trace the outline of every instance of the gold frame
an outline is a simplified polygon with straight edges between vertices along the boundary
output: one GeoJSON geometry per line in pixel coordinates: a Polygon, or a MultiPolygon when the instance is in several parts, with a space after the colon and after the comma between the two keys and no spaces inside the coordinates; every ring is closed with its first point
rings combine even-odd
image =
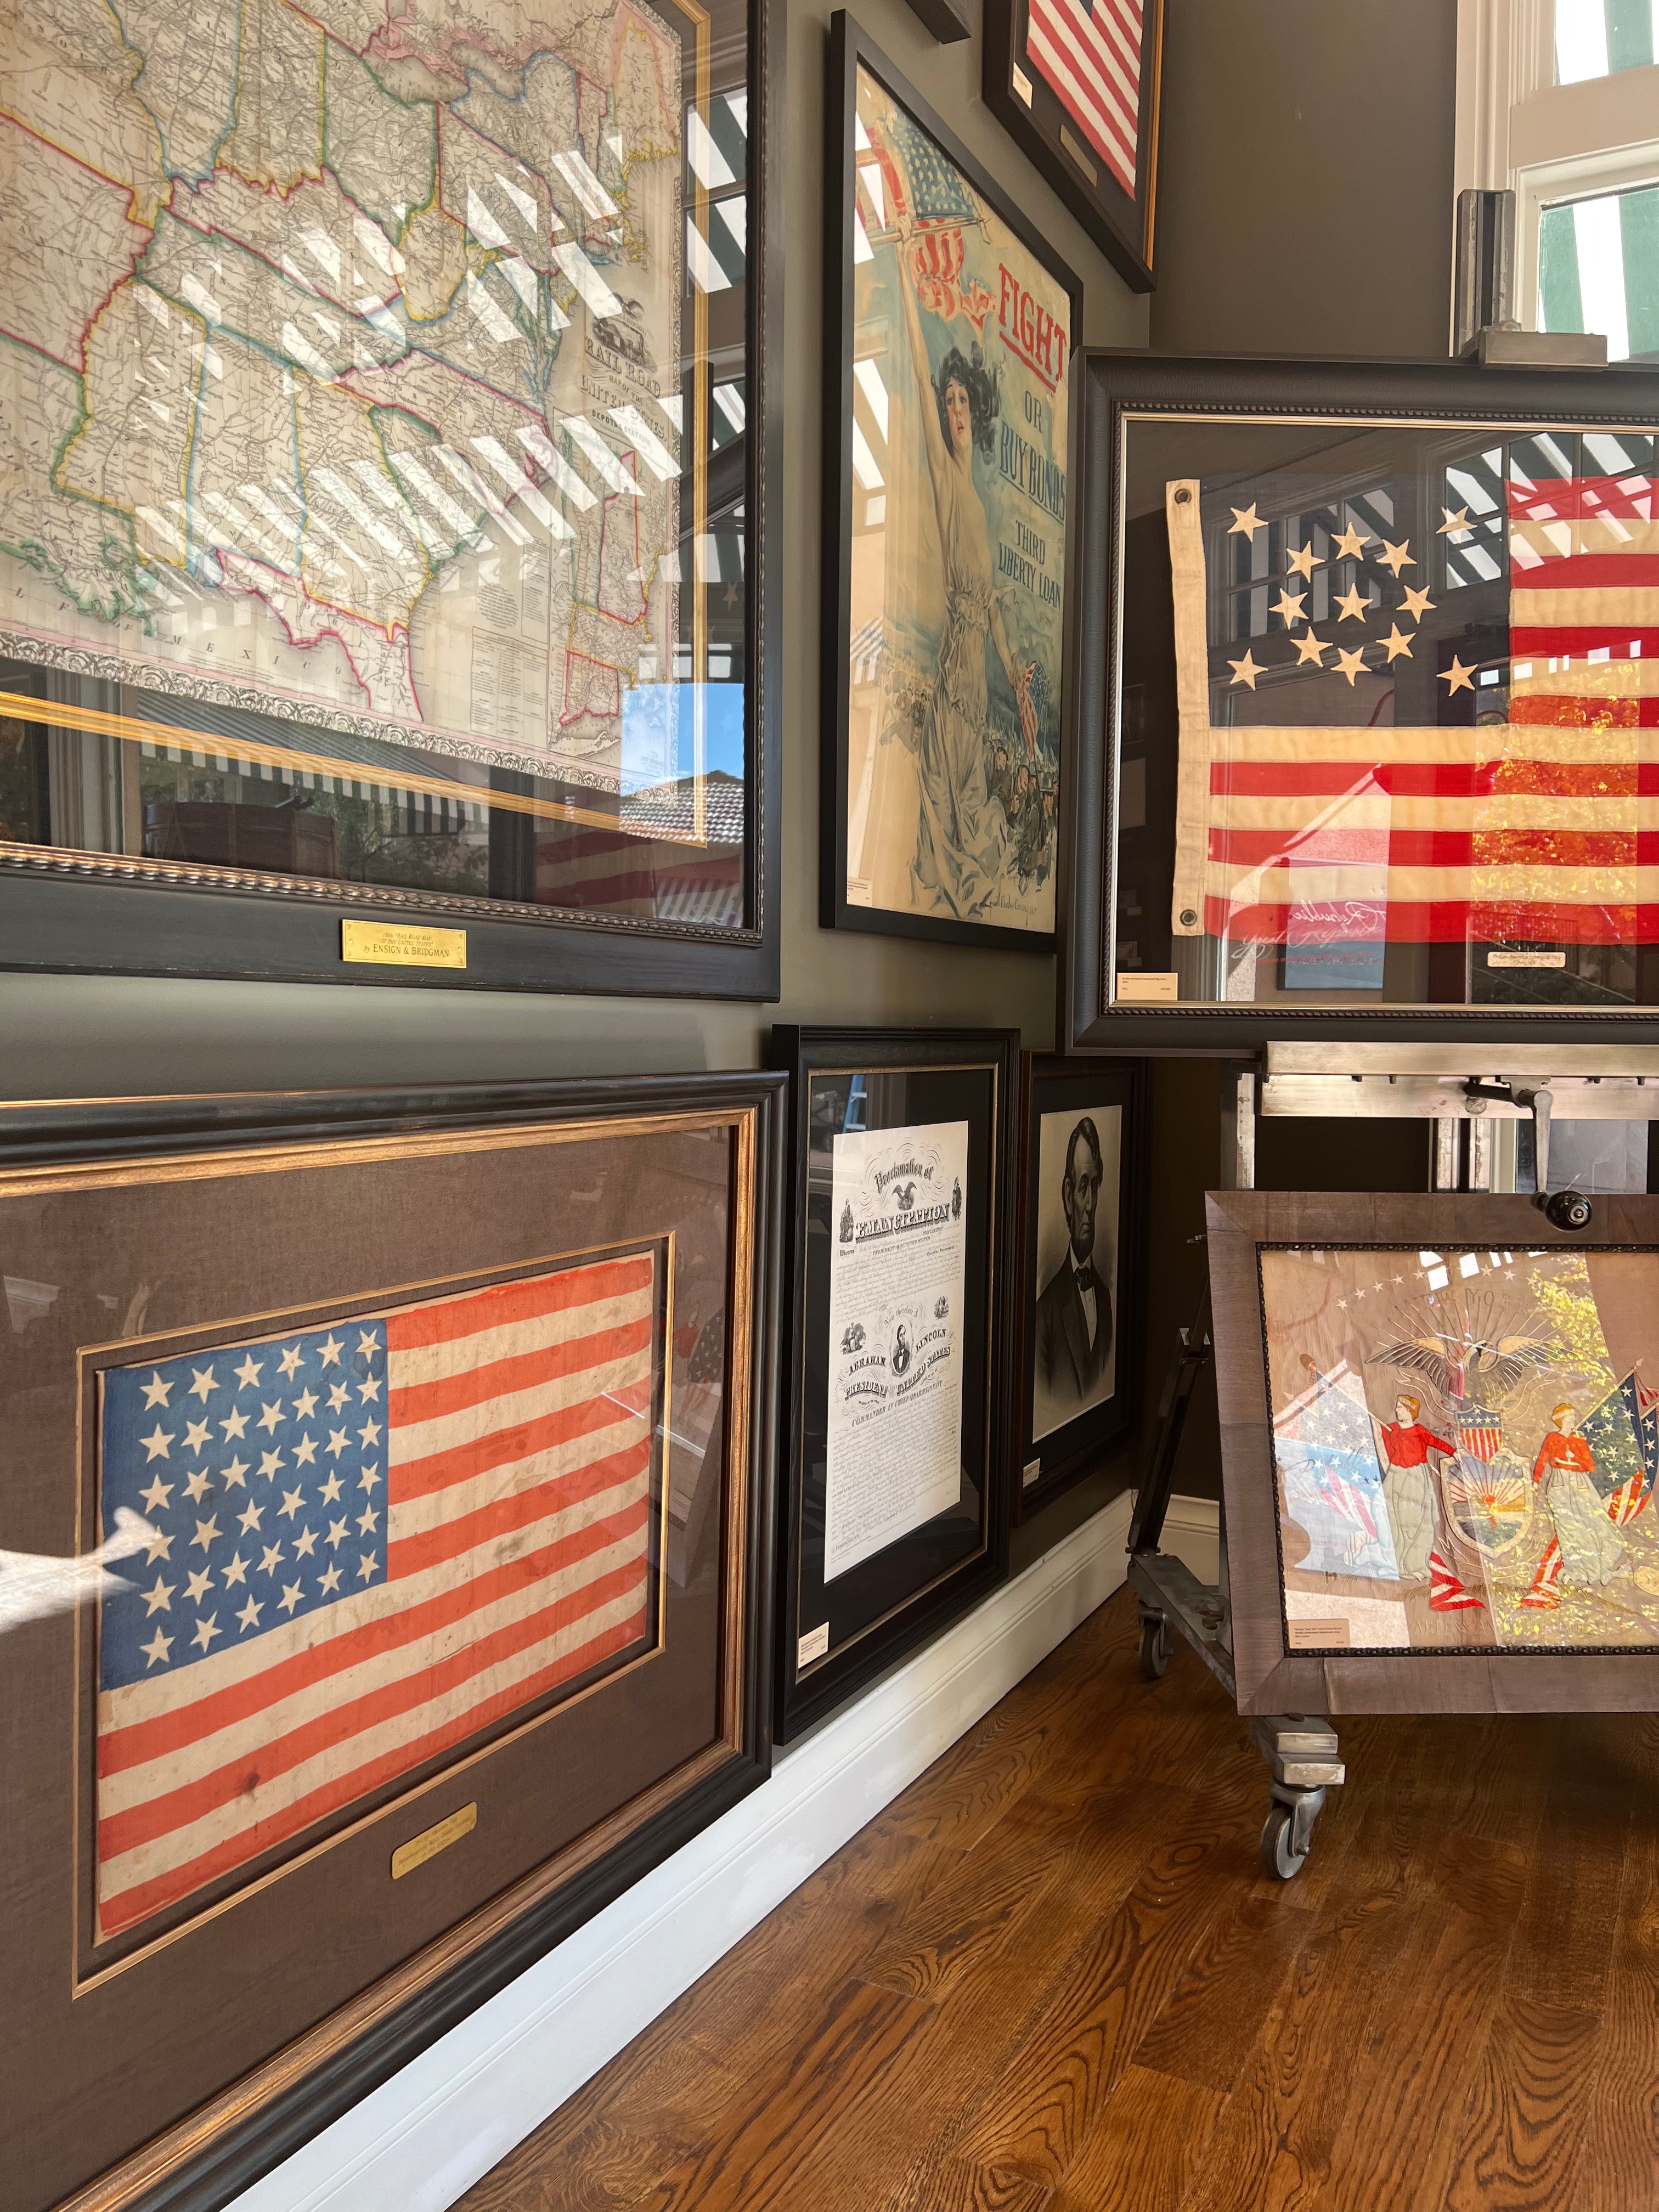
{"type": "MultiPolygon", "coordinates": [[[[672,1406],[674,1275],[677,1232],[671,1228],[629,1243],[629,1249],[665,1249],[662,1315],[661,1417],[653,1433],[653,1479],[659,1489],[655,1642],[574,1692],[554,1701],[453,1759],[440,1771],[342,1825],[101,1966],[79,1973],[82,1957],[105,1947],[82,1923],[82,1854],[87,1824],[80,1797],[83,1784],[90,1789],[95,1807],[95,1729],[85,1730],[88,1699],[81,1678],[85,1616],[92,1614],[95,1640],[100,1613],[95,1600],[82,1597],[76,1606],[74,1776],[75,1820],[71,1847],[76,1924],[71,1998],[78,1998],[107,1982],[404,1807],[663,1654],[667,1556],[668,1466],[662,1440],[667,1433],[672,1406]]],[[[92,1355],[199,1335],[213,1337],[289,1315],[316,1314],[315,1322],[295,1322],[294,1329],[358,1319],[372,1303],[400,1300],[404,1292],[441,1291],[447,1283],[532,1280],[536,1271],[579,1264],[591,1254],[617,1249],[598,1245],[572,1252],[540,1255],[481,1278],[477,1271],[403,1284],[321,1304],[286,1309],[77,1347],[77,1445],[76,1553],[86,1550],[83,1514],[95,1494],[94,1461],[83,1430],[88,1379],[95,1376],[101,1406],[103,1374],[126,1361],[91,1364],[92,1355]]],[[[175,1358],[211,1347],[205,1342],[165,1355],[175,1358]]],[[[247,1341],[274,1341],[294,1330],[283,1329],[247,1341]]]]}
{"type": "MultiPolygon", "coordinates": [[[[750,1465],[758,1150],[759,1104],[585,1115],[569,1121],[261,1145],[191,1154],[161,1152],[116,1163],[86,1162],[0,1170],[0,1199],[357,1164],[556,1146],[611,1136],[725,1129],[730,1137],[726,1375],[740,1386],[726,1388],[722,1406],[725,1509],[720,1540],[726,1560],[715,1735],[711,1741],[276,2054],[60,2203],[57,2212],[118,2212],[198,2156],[223,2130],[246,2121],[623,1842],[654,1816],[744,1752],[746,1729],[744,1682],[749,1666],[747,1528],[752,1503],[750,1465]]],[[[305,1852],[303,1859],[374,1822],[575,1702],[559,1704],[305,1852]]],[[[672,1392],[672,1272],[665,1300],[664,1419],[672,1392]]],[[[77,1728],[84,1697],[82,1634],[76,1634],[75,1677],[77,1728]]],[[[82,1468],[84,1393],[76,1406],[77,1468],[82,1468]]],[[[76,1542],[82,1538],[85,1486],[76,1482],[76,1542]]],[[[73,1782],[78,1838],[81,1779],[78,1743],[73,1782]]],[[[654,1649],[580,1696],[657,1656],[654,1649]]],[[[163,1948],[181,1929],[145,1948],[145,1957],[163,1948]]],[[[661,1486],[665,1514],[669,1490],[665,1466],[661,1486]]],[[[266,1879],[303,1863],[295,1857],[266,1879]]]]}

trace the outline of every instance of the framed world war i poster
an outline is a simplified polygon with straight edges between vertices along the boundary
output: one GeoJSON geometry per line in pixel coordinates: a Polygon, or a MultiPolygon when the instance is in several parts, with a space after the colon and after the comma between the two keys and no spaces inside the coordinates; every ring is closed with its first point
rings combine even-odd
{"type": "Polygon", "coordinates": [[[1072,890],[1060,1036],[1067,1048],[1191,1041],[1230,1048],[1287,1036],[1613,1038],[1659,1005],[1659,924],[1646,858],[1646,782],[1655,720],[1659,392],[1649,371],[1485,371],[1473,365],[1159,359],[1100,353],[1082,370],[1087,438],[1072,890]]]}
{"type": "Polygon", "coordinates": [[[847,15],[837,13],[830,28],[826,201],[820,908],[823,926],[1044,950],[1053,943],[1061,715],[1066,672],[1072,436],[1067,374],[1082,295],[1075,276],[847,15]]]}
{"type": "Polygon", "coordinates": [[[1153,238],[1158,164],[1163,0],[986,0],[982,90],[986,105],[1099,245],[1133,291],[1153,289],[1153,238]]]}
{"type": "Polygon", "coordinates": [[[1148,1081],[1145,1063],[1080,1064],[1052,1055],[1024,1054],[1023,1058],[1019,1210],[1021,1268],[1019,1394],[1010,1407],[1014,1516],[1023,1520],[1133,1437],[1140,1407],[1147,1208],[1148,1081]]]}
{"type": "Polygon", "coordinates": [[[779,1557],[777,1732],[786,1741],[975,1601],[1006,1573],[1007,1510],[1002,1473],[1011,1117],[1018,1042],[1013,1032],[776,1028],[772,1033],[772,1064],[789,1071],[793,1177],[785,1329],[789,1374],[779,1557]]]}
{"type": "Polygon", "coordinates": [[[1659,1533],[1652,1498],[1659,1468],[1659,1200],[1601,1196],[1582,1236],[1555,1229],[1526,1197],[1212,1194],[1207,1213],[1239,1709],[1246,1711],[1650,1710],[1659,1705],[1659,1533]]]}
{"type": "Polygon", "coordinates": [[[8,2208],[222,2206],[757,1783],[768,1772],[777,1078],[751,1076],[11,1108],[0,1112],[0,1202],[11,1346],[0,1382],[9,1450],[0,1609],[8,1685],[8,2208]]]}
{"type": "Polygon", "coordinates": [[[8,137],[0,387],[11,433],[0,551],[0,959],[9,966],[565,989],[775,994],[778,601],[760,554],[778,514],[779,410],[762,372],[780,317],[779,151],[769,125],[782,65],[782,11],[769,0],[540,0],[526,9],[412,3],[390,21],[334,2],[185,0],[165,21],[22,30],[8,137]]]}

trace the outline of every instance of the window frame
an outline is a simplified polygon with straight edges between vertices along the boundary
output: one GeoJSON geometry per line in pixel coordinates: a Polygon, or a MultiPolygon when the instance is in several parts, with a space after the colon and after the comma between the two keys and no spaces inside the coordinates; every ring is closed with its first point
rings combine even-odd
{"type": "Polygon", "coordinates": [[[1454,189],[1515,190],[1516,196],[1515,313],[1524,330],[1537,329],[1541,217],[1546,208],[1659,184],[1659,62],[1568,84],[1555,82],[1554,37],[1555,0],[1458,0],[1454,189]]]}

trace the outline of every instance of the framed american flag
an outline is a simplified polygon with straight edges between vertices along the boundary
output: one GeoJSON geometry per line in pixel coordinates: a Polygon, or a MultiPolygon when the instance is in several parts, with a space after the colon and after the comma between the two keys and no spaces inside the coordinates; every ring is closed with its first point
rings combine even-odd
{"type": "Polygon", "coordinates": [[[1500,372],[1461,364],[1160,358],[1101,351],[1085,359],[1079,674],[1064,756],[1074,775],[1061,1040],[1071,1048],[1198,1042],[1229,1048],[1273,1036],[1623,1038],[1659,1004],[1659,898],[1653,864],[1654,731],[1659,728],[1659,382],[1649,370],[1500,372]]]}
{"type": "Polygon", "coordinates": [[[1073,212],[1133,290],[1153,289],[1153,245],[1164,0],[986,0],[982,91],[988,106],[1073,212]]]}
{"type": "Polygon", "coordinates": [[[221,2205],[759,1780],[770,1763],[766,1543],[773,1425],[774,1076],[8,1109],[0,1116],[0,1214],[11,1349],[0,1391],[11,1447],[0,1538],[0,1632],[14,1694],[8,1887],[15,1996],[9,2206],[221,2205]]]}

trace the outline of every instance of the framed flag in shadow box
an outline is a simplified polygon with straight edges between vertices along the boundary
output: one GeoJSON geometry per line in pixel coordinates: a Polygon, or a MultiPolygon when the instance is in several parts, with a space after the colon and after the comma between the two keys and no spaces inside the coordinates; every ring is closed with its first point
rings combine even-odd
{"type": "Polygon", "coordinates": [[[1064,1049],[1234,1048],[1285,1039],[1613,1041],[1659,1006],[1659,909],[1647,848],[1653,737],[1659,718],[1655,531],[1659,531],[1659,385],[1650,368],[1485,370],[1468,363],[1161,357],[1103,351],[1085,356],[1079,378],[1085,434],[1077,721],[1067,738],[1073,845],[1059,1039],[1064,1049]]]}
{"type": "Polygon", "coordinates": [[[763,1074],[0,1109],[0,1230],[11,1332],[0,1398],[8,1447],[0,1609],[10,1711],[9,2208],[222,2205],[761,1780],[769,1767],[769,1586],[778,1079],[763,1074]]]}

